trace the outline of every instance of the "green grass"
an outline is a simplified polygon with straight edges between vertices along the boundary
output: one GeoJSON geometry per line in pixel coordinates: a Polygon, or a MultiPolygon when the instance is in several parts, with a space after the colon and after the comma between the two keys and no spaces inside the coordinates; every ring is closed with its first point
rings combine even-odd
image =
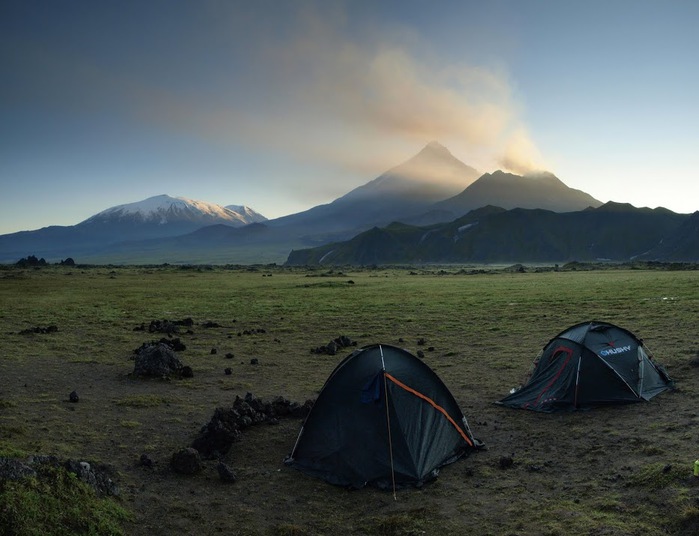
{"type": "Polygon", "coordinates": [[[6,480],[0,481],[0,536],[37,536],[49,534],[59,536],[69,536],[77,534],[94,535],[125,535],[122,524],[133,517],[130,513],[111,499],[103,499],[96,496],[92,488],[77,479],[76,475],[61,468],[40,466],[39,476],[16,481],[6,480]]]}
{"type": "Polygon", "coordinates": [[[521,534],[688,534],[697,527],[699,491],[688,478],[696,456],[697,371],[687,364],[697,353],[696,319],[699,315],[699,271],[615,269],[513,273],[486,267],[483,274],[460,266],[364,269],[353,267],[332,272],[272,266],[256,267],[64,267],[51,266],[36,271],[0,266],[0,298],[3,327],[0,350],[0,455],[56,454],[100,461],[117,466],[133,520],[95,499],[67,490],[58,475],[53,488],[36,483],[3,487],[3,500],[28,508],[17,519],[39,507],[59,531],[75,530],[75,522],[62,517],[80,497],[90,509],[74,515],[109,535],[111,529],[134,535],[187,533],[292,534],[464,534],[475,528],[484,535],[521,534]],[[289,470],[281,464],[298,434],[299,421],[249,430],[226,458],[240,477],[233,486],[221,485],[211,464],[196,478],[176,478],[165,470],[172,452],[189,444],[217,408],[248,392],[267,400],[279,395],[301,402],[316,396],[334,367],[352,348],[330,357],[309,351],[343,334],[359,344],[396,344],[414,353],[423,350],[425,362],[442,378],[488,449],[444,469],[437,480],[421,490],[402,490],[396,497],[372,489],[351,493],[289,470]],[[500,408],[492,404],[521,382],[536,354],[549,339],[572,324],[593,319],[612,322],[639,334],[677,382],[678,391],[635,406],[561,415],[542,415],[500,408]],[[176,334],[188,347],[178,357],[195,372],[192,379],[172,381],[132,379],[134,348],[165,335],[133,329],[154,319],[178,320],[192,317],[195,325],[176,334]],[[24,328],[57,325],[55,334],[19,334],[24,328]],[[151,472],[135,463],[146,452],[157,464],[151,472]],[[497,463],[501,455],[514,455],[514,466],[503,471],[497,463]],[[78,390],[80,403],[67,402],[70,391],[78,390]],[[220,324],[216,329],[202,326],[208,320],[220,324]]]}

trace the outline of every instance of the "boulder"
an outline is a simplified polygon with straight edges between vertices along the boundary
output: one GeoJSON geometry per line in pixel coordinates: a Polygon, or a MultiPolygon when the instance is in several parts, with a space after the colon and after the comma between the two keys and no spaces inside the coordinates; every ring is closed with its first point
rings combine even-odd
{"type": "Polygon", "coordinates": [[[182,378],[184,366],[177,356],[174,350],[166,344],[159,343],[152,345],[145,345],[139,351],[135,359],[133,374],[135,376],[144,377],[169,378],[174,375],[182,378]]]}
{"type": "Polygon", "coordinates": [[[177,451],[172,455],[170,465],[173,470],[177,473],[185,475],[192,475],[201,471],[203,467],[201,458],[199,453],[195,448],[187,447],[177,451]]]}

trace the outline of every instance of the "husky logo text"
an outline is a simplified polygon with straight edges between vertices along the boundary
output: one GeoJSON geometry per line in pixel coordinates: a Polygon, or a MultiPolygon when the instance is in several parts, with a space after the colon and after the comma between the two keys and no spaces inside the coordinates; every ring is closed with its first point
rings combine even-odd
{"type": "Polygon", "coordinates": [[[628,345],[616,348],[612,348],[601,350],[599,353],[599,355],[604,357],[605,356],[623,353],[627,352],[631,350],[631,346],[629,345],[628,345]]]}

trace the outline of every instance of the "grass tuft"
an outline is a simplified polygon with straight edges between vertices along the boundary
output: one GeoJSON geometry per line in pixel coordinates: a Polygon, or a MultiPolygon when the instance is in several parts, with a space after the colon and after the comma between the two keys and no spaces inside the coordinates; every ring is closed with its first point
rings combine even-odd
{"type": "Polygon", "coordinates": [[[0,502],[3,506],[0,510],[0,536],[36,536],[50,534],[57,536],[66,536],[78,534],[121,536],[125,533],[121,524],[132,519],[132,515],[112,499],[99,498],[91,487],[77,479],[76,475],[61,468],[42,466],[39,470],[38,476],[19,480],[0,480],[0,502]]]}

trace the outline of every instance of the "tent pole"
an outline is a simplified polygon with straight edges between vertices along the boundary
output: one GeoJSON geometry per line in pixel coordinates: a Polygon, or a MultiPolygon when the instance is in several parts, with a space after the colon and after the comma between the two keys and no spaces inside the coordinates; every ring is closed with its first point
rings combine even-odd
{"type": "Polygon", "coordinates": [[[584,347],[580,352],[578,356],[578,364],[576,374],[575,387],[574,404],[574,408],[578,409],[578,399],[579,381],[581,365],[582,357],[583,357],[584,347]]]}
{"type": "Polygon", "coordinates": [[[392,442],[389,407],[388,391],[387,386],[386,371],[383,353],[381,345],[379,345],[380,354],[382,362],[382,369],[384,385],[387,429],[389,446],[389,455],[391,468],[392,488],[394,501],[397,501],[394,465],[392,446],[392,442]]]}

